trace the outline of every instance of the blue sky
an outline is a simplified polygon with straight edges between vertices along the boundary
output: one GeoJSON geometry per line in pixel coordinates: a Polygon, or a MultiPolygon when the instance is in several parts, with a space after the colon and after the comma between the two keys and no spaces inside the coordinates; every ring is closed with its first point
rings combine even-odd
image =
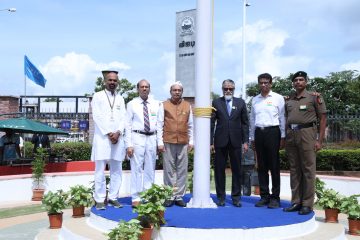
{"type": "MultiPolygon", "coordinates": [[[[102,69],[114,68],[120,71],[120,78],[126,78],[134,84],[146,77],[151,83],[153,95],[158,99],[166,99],[169,95],[169,83],[175,81],[175,12],[196,8],[196,0],[89,0],[85,1],[75,0],[1,0],[0,9],[17,8],[15,13],[0,11],[1,42],[0,47],[0,95],[24,95],[24,53],[48,80],[45,89],[27,80],[27,95],[49,94],[60,95],[80,95],[93,92],[96,79],[102,69]]],[[[285,77],[299,70],[307,71],[309,75],[323,77],[332,72],[348,69],[360,70],[360,4],[359,0],[315,0],[252,0],[247,10],[247,61],[246,82],[254,82],[259,73],[268,72],[275,76],[285,77]]],[[[228,78],[235,79],[239,95],[242,81],[242,0],[214,0],[214,64],[212,86],[214,92],[219,93],[221,81],[228,78]]]]}

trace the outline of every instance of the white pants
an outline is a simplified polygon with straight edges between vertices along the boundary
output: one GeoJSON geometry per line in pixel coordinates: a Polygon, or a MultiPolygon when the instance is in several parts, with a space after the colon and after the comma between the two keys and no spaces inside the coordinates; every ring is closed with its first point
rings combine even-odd
{"type": "Polygon", "coordinates": [[[139,194],[143,191],[150,188],[154,181],[155,175],[156,153],[156,135],[147,136],[142,134],[136,133],[132,133],[134,152],[133,156],[130,160],[131,168],[131,193],[132,201],[140,201],[140,197],[139,194]]]}
{"type": "Polygon", "coordinates": [[[108,195],[108,199],[113,200],[117,200],[120,189],[122,180],[122,161],[110,160],[96,160],[95,163],[95,185],[94,198],[96,202],[104,202],[104,201],[106,197],[106,186],[105,171],[106,163],[109,162],[110,172],[110,185],[108,195]]]}

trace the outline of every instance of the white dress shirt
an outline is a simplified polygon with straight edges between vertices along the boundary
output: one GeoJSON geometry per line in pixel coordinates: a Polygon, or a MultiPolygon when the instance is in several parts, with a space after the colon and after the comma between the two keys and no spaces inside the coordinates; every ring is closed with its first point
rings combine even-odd
{"type": "Polygon", "coordinates": [[[285,138],[285,102],[283,96],[274,92],[270,91],[268,95],[264,98],[260,93],[252,99],[252,104],[250,118],[250,140],[254,142],[255,136],[255,127],[264,127],[279,126],[281,133],[281,138],[285,138]]]}
{"type": "MultiPolygon", "coordinates": [[[[145,131],[144,128],[144,121],[143,106],[144,108],[143,100],[139,97],[135,98],[127,104],[127,115],[126,132],[125,141],[126,147],[133,147],[133,144],[131,135],[133,130],[141,131],[145,131]]],[[[160,102],[154,99],[149,97],[147,100],[147,105],[149,116],[150,132],[156,132],[157,115],[159,107],[160,102]]]]}

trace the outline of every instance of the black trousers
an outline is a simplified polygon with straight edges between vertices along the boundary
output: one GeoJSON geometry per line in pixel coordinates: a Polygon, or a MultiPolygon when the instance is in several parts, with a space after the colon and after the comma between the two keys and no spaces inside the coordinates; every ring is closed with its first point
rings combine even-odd
{"type": "Polygon", "coordinates": [[[231,167],[232,173],[232,183],[231,196],[233,201],[237,201],[240,200],[241,194],[241,179],[240,175],[241,171],[241,164],[242,148],[234,148],[229,141],[229,143],[226,147],[222,148],[215,148],[215,158],[214,165],[215,181],[217,197],[220,200],[224,200],[226,196],[225,185],[226,178],[225,174],[226,164],[228,157],[230,160],[231,167]]]}
{"type": "Polygon", "coordinates": [[[280,167],[279,152],[281,135],[279,127],[270,127],[265,129],[257,128],[255,130],[255,145],[257,157],[258,165],[258,174],[260,190],[260,194],[261,198],[270,198],[279,199],[280,191],[280,167]],[[270,195],[269,186],[269,170],[271,174],[272,186],[272,192],[270,195]]]}
{"type": "Polygon", "coordinates": [[[251,179],[254,168],[254,165],[241,165],[241,178],[242,190],[242,194],[246,196],[250,196],[251,194],[251,187],[252,187],[251,183],[251,179]]]}

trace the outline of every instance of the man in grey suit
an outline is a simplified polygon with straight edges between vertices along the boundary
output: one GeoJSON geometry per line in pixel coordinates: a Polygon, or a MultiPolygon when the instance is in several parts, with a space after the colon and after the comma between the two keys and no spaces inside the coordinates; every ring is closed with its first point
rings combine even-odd
{"type": "Polygon", "coordinates": [[[222,85],[223,95],[225,96],[213,100],[212,106],[216,109],[213,113],[211,119],[211,149],[215,156],[214,166],[216,191],[218,200],[217,205],[220,206],[225,206],[225,199],[226,195],[225,188],[225,171],[227,159],[230,159],[232,174],[232,184],[231,197],[234,206],[241,207],[241,175],[240,177],[241,169],[242,147],[244,148],[244,152],[248,151],[249,131],[249,125],[246,105],[243,99],[234,97],[235,84],[233,80],[229,79],[223,81],[222,85]]]}

